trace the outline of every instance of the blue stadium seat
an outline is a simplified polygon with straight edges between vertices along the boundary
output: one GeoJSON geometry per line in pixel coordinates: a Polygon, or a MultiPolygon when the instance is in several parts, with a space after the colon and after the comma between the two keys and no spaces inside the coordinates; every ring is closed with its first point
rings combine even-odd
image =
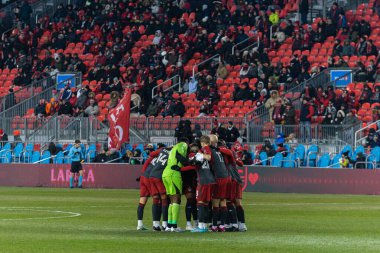
{"type": "Polygon", "coordinates": [[[34,151],[34,145],[31,143],[30,143],[26,145],[23,152],[23,162],[28,163],[30,163],[32,159],[33,149],[34,151]]]}
{"type": "Polygon", "coordinates": [[[40,160],[40,153],[38,151],[34,151],[32,155],[31,162],[34,163],[40,160]]]}
{"type": "Polygon", "coordinates": [[[271,166],[278,167],[282,167],[282,165],[283,155],[281,153],[277,153],[273,158],[271,164],[271,166]]]}
{"type": "Polygon", "coordinates": [[[348,153],[351,158],[353,151],[351,146],[347,145],[345,146],[344,147],[340,153],[341,154],[342,154],[348,151],[350,153],[348,153]]]}
{"type": "Polygon", "coordinates": [[[265,166],[268,164],[268,157],[266,152],[260,152],[259,157],[259,158],[262,162],[262,165],[265,166]]]}
{"type": "Polygon", "coordinates": [[[305,150],[306,150],[304,145],[302,144],[298,144],[295,150],[295,154],[296,153],[298,159],[300,159],[301,163],[302,166],[304,164],[305,156],[305,150]]]}
{"type": "Polygon", "coordinates": [[[306,166],[316,167],[316,162],[318,150],[318,146],[316,145],[311,145],[307,151],[306,156],[306,166]]]}
{"type": "Polygon", "coordinates": [[[379,164],[380,162],[380,147],[376,147],[372,149],[370,154],[373,156],[374,156],[374,161],[377,163],[375,164],[379,164]]]}
{"type": "Polygon", "coordinates": [[[356,161],[356,158],[357,154],[361,152],[362,153],[365,155],[365,151],[364,147],[360,145],[360,146],[357,147],[352,154],[351,158],[350,156],[351,160],[356,161]]]}
{"type": "Polygon", "coordinates": [[[142,153],[144,150],[144,145],[143,144],[139,144],[135,149],[136,151],[136,149],[140,149],[142,153]]]}
{"type": "Polygon", "coordinates": [[[41,160],[44,160],[40,162],[42,163],[40,164],[48,164],[50,163],[50,159],[46,159],[52,156],[51,155],[49,151],[47,150],[45,150],[42,155],[41,160]]]}
{"type": "Polygon", "coordinates": [[[375,159],[377,158],[373,155],[370,155],[369,157],[368,155],[367,162],[369,162],[367,165],[366,163],[367,169],[374,169],[374,167],[372,163],[372,162],[376,162],[375,159]]]}
{"type": "Polygon", "coordinates": [[[327,153],[323,154],[319,159],[317,165],[317,167],[323,168],[327,168],[329,166],[330,162],[330,155],[327,153]]]}
{"type": "Polygon", "coordinates": [[[290,150],[290,146],[288,144],[284,144],[284,148],[289,152],[290,150]]]}
{"type": "Polygon", "coordinates": [[[341,158],[341,154],[336,154],[331,161],[330,164],[329,168],[340,168],[339,159],[341,158]]]}
{"type": "Polygon", "coordinates": [[[10,149],[5,149],[7,150],[3,150],[0,152],[1,162],[2,163],[12,163],[12,154],[10,149]]]}
{"type": "Polygon", "coordinates": [[[21,160],[21,158],[24,147],[23,143],[18,143],[14,149],[13,151],[14,161],[14,162],[16,161],[20,162],[21,160]]]}
{"type": "Polygon", "coordinates": [[[57,164],[63,164],[64,162],[64,155],[62,151],[59,151],[54,158],[54,163],[57,164]]]}
{"type": "Polygon", "coordinates": [[[296,167],[296,164],[297,154],[293,153],[288,153],[288,155],[284,158],[282,159],[284,160],[283,163],[283,167],[288,168],[292,168],[296,167]]]}
{"type": "Polygon", "coordinates": [[[95,144],[91,144],[88,148],[87,152],[86,153],[86,158],[88,162],[88,160],[91,161],[95,158],[96,154],[96,148],[95,144]]]}

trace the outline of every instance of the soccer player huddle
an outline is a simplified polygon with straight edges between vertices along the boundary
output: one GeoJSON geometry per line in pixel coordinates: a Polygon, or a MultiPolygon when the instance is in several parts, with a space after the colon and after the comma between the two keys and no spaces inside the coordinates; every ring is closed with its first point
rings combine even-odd
{"type": "Polygon", "coordinates": [[[159,146],[157,150],[151,153],[149,159],[144,163],[140,178],[140,199],[137,211],[138,221],[137,230],[147,230],[143,224],[143,218],[144,208],[150,195],[153,201],[152,208],[153,230],[160,231],[183,232],[178,226],[181,198],[182,194],[185,195],[187,201],[185,210],[187,223],[186,230],[193,232],[231,232],[246,231],[244,210],[242,206],[242,183],[237,166],[244,165],[227,146],[223,140],[218,140],[217,135],[201,136],[199,141],[190,144],[186,138],[180,138],[177,144],[171,147],[159,146]],[[193,224],[190,222],[193,217],[193,224]]]}

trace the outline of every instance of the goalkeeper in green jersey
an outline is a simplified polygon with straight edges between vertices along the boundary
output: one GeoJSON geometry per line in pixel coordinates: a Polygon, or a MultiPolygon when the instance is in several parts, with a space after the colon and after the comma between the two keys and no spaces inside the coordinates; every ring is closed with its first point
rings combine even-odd
{"type": "Polygon", "coordinates": [[[185,166],[188,162],[187,156],[189,140],[186,138],[179,138],[178,143],[174,146],[170,152],[168,160],[167,165],[164,170],[162,176],[162,180],[166,189],[167,194],[170,198],[170,203],[168,213],[168,226],[165,230],[168,231],[182,232],[182,230],[177,227],[177,223],[179,215],[180,205],[182,190],[182,179],[180,169],[185,166]]]}

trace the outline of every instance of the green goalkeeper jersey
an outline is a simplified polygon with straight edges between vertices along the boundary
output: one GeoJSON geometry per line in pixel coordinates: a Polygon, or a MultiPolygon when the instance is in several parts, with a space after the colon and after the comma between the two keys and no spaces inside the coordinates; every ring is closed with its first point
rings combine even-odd
{"type": "Polygon", "coordinates": [[[180,168],[184,167],[184,165],[178,160],[178,156],[182,156],[185,159],[187,159],[187,153],[188,145],[184,142],[180,142],[174,146],[170,152],[166,167],[165,168],[163,172],[162,177],[169,177],[174,175],[177,176],[181,176],[181,174],[180,170],[173,169],[177,166],[180,168]]]}

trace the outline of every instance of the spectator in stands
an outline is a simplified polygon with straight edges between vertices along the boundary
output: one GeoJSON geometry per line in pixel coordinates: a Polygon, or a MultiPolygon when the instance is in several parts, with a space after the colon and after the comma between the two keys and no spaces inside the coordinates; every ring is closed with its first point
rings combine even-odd
{"type": "Polygon", "coordinates": [[[24,1],[20,9],[20,18],[25,24],[29,25],[30,23],[30,21],[31,15],[33,11],[30,5],[29,4],[28,0],[24,0],[24,1]]]}
{"type": "Polygon", "coordinates": [[[90,99],[89,104],[85,110],[84,111],[85,115],[88,116],[97,116],[99,112],[99,108],[95,100],[94,99],[90,99]]]}
{"type": "Polygon", "coordinates": [[[297,50],[301,50],[302,48],[302,39],[300,33],[296,33],[296,35],[294,37],[292,45],[292,50],[293,52],[297,50]]]}
{"type": "Polygon", "coordinates": [[[180,98],[176,100],[175,103],[174,107],[173,116],[178,116],[183,117],[185,113],[185,107],[183,103],[182,104],[182,99],[180,98]]]}
{"type": "Polygon", "coordinates": [[[146,116],[150,117],[148,116],[157,116],[159,111],[159,106],[156,99],[153,99],[150,104],[147,110],[146,115],[146,116]]]}
{"type": "Polygon", "coordinates": [[[4,131],[3,129],[0,129],[0,147],[4,146],[8,140],[8,136],[4,131]]]}
{"type": "Polygon", "coordinates": [[[199,139],[203,134],[202,135],[201,126],[199,124],[195,124],[194,127],[193,132],[192,130],[193,136],[193,140],[195,141],[199,139]]]}
{"type": "Polygon", "coordinates": [[[366,148],[373,148],[377,146],[377,144],[375,140],[374,139],[376,134],[377,136],[376,130],[372,128],[371,129],[370,127],[369,132],[365,140],[364,141],[363,146],[366,148]]]}
{"type": "Polygon", "coordinates": [[[268,157],[273,157],[276,153],[276,152],[273,147],[269,140],[266,140],[264,143],[264,153],[265,151],[268,157]]]}
{"type": "Polygon", "coordinates": [[[310,123],[311,125],[311,119],[314,114],[314,108],[312,104],[308,98],[304,98],[303,100],[302,98],[302,103],[300,115],[301,139],[302,137],[303,142],[307,142],[305,141],[311,142],[311,128],[310,123]]]}
{"type": "Polygon", "coordinates": [[[20,135],[21,135],[21,134],[20,130],[14,130],[13,132],[14,140],[11,145],[11,148],[14,149],[17,145],[19,143],[23,143],[23,142],[20,135]]]}
{"type": "Polygon", "coordinates": [[[67,83],[65,86],[64,90],[60,92],[62,93],[60,99],[65,100],[69,100],[72,96],[72,91],[70,85],[70,83],[67,83]]]}
{"type": "Polygon", "coordinates": [[[360,56],[365,55],[366,55],[367,44],[366,39],[365,37],[360,37],[359,40],[356,45],[356,55],[360,56]]]}
{"type": "Polygon", "coordinates": [[[190,81],[188,82],[188,86],[189,94],[194,93],[196,93],[198,88],[198,81],[194,78],[196,77],[191,76],[193,77],[190,77],[190,81]]]}
{"type": "Polygon", "coordinates": [[[176,129],[175,130],[175,136],[177,139],[182,138],[188,138],[192,143],[193,137],[193,132],[192,134],[191,124],[190,120],[180,120],[178,125],[176,129]]]}
{"type": "Polygon", "coordinates": [[[273,117],[272,119],[274,109],[276,104],[282,104],[283,102],[281,98],[279,97],[278,92],[279,91],[274,90],[270,92],[271,96],[265,103],[265,106],[268,110],[269,108],[270,121],[273,122],[273,117]]]}
{"type": "Polygon", "coordinates": [[[46,103],[45,109],[46,113],[46,116],[51,116],[53,115],[58,111],[59,107],[58,102],[54,99],[56,98],[51,98],[49,103],[46,103]]]}
{"type": "Polygon", "coordinates": [[[203,101],[204,99],[208,99],[209,95],[210,95],[210,91],[208,86],[207,83],[203,83],[200,90],[197,91],[197,100],[199,101],[203,101]]]}
{"type": "Polygon", "coordinates": [[[380,102],[380,85],[376,85],[378,86],[375,86],[374,93],[372,95],[370,102],[373,103],[380,102]]]}
{"type": "Polygon", "coordinates": [[[200,117],[206,116],[212,114],[212,107],[211,103],[208,99],[204,99],[202,102],[199,112],[200,113],[199,116],[200,117]]]}
{"type": "Polygon", "coordinates": [[[342,154],[342,155],[340,159],[339,160],[339,164],[341,167],[342,168],[348,168],[350,163],[350,160],[348,156],[348,151],[343,153],[342,154]]]}
{"type": "MultiPolygon", "coordinates": [[[[334,119],[334,123],[335,125],[339,125],[342,124],[343,121],[346,116],[346,114],[344,110],[345,109],[341,109],[339,110],[338,110],[335,118],[334,119]]],[[[342,107],[344,108],[343,104],[342,107]]]]}
{"type": "Polygon", "coordinates": [[[241,100],[243,101],[252,100],[253,96],[253,92],[251,88],[249,86],[247,82],[245,82],[239,86],[237,84],[235,87],[235,91],[233,95],[234,101],[238,101],[241,100]]]}
{"type": "Polygon", "coordinates": [[[359,101],[361,104],[365,103],[369,103],[372,96],[372,91],[370,87],[369,87],[367,83],[365,83],[363,87],[363,90],[361,95],[359,99],[359,101]]]}
{"type": "Polygon", "coordinates": [[[343,46],[342,48],[341,41],[338,39],[336,39],[334,43],[333,49],[332,56],[341,56],[343,51],[343,46]]]}
{"type": "Polygon", "coordinates": [[[226,137],[225,141],[229,143],[233,143],[237,141],[237,140],[240,136],[239,130],[235,127],[232,121],[229,121],[227,126],[226,133],[226,137]]]}
{"type": "Polygon", "coordinates": [[[298,144],[298,140],[296,138],[294,133],[290,133],[288,136],[288,137],[285,138],[285,142],[289,145],[291,153],[292,152],[296,149],[296,148],[298,144]]]}
{"type": "Polygon", "coordinates": [[[366,167],[365,161],[366,159],[365,155],[361,152],[358,152],[356,156],[356,158],[353,162],[353,167],[356,169],[365,169],[366,167]]]}
{"type": "Polygon", "coordinates": [[[296,125],[296,112],[292,104],[291,103],[287,103],[285,107],[285,109],[283,113],[284,125],[296,125]]]}
{"type": "Polygon", "coordinates": [[[237,152],[242,152],[241,159],[244,165],[252,165],[253,163],[253,161],[251,153],[249,152],[250,151],[244,148],[240,148],[243,150],[238,149],[240,150],[237,152]]]}
{"type": "Polygon", "coordinates": [[[272,119],[275,125],[275,133],[277,134],[281,132],[282,127],[281,127],[284,122],[284,112],[285,108],[281,101],[277,101],[273,108],[272,119]]]}
{"type": "Polygon", "coordinates": [[[218,69],[217,67],[216,77],[222,79],[226,79],[228,75],[229,74],[227,69],[223,62],[221,62],[223,61],[219,62],[218,69]]]}
{"type": "Polygon", "coordinates": [[[80,88],[77,92],[77,100],[75,106],[77,108],[80,110],[86,109],[85,108],[87,103],[89,92],[91,91],[88,85],[83,88],[80,88]]]}
{"type": "Polygon", "coordinates": [[[377,72],[373,65],[368,65],[366,69],[367,70],[366,77],[366,81],[369,82],[376,82],[377,74],[377,72]]]}
{"type": "Polygon", "coordinates": [[[9,93],[5,98],[5,106],[4,110],[5,110],[12,107],[16,104],[15,95],[14,97],[14,92],[13,88],[11,88],[9,89],[9,93]]]}
{"type": "Polygon", "coordinates": [[[61,104],[58,111],[58,115],[62,115],[73,116],[73,108],[71,104],[68,100],[64,101],[60,101],[61,104]]]}
{"type": "Polygon", "coordinates": [[[350,56],[354,55],[355,51],[354,47],[351,45],[349,40],[347,38],[344,42],[344,44],[342,48],[342,54],[340,55],[345,56],[350,56]]]}
{"type": "Polygon", "coordinates": [[[38,104],[34,109],[34,113],[38,118],[42,118],[46,116],[46,104],[44,99],[40,99],[39,103],[38,104]]]}
{"type": "Polygon", "coordinates": [[[350,112],[349,110],[346,116],[342,122],[343,125],[355,125],[359,123],[360,122],[356,115],[355,114],[354,110],[351,110],[350,112]]]}

